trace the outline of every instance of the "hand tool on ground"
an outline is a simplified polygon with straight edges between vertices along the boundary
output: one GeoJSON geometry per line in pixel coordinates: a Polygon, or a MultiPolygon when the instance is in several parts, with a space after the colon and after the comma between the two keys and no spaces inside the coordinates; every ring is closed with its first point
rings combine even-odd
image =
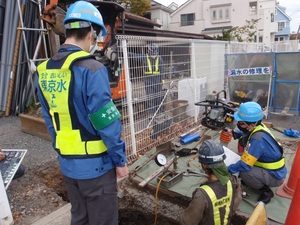
{"type": "Polygon", "coordinates": [[[204,173],[199,172],[187,169],[183,174],[183,176],[191,176],[204,177],[208,177],[208,175],[204,173]]]}
{"type": "Polygon", "coordinates": [[[175,157],[168,161],[165,165],[161,167],[153,173],[148,177],[141,182],[139,184],[140,187],[143,187],[158,175],[163,172],[168,170],[169,167],[173,164],[174,160],[178,158],[178,156],[175,157]]]}
{"type": "Polygon", "coordinates": [[[283,134],[284,134],[284,129],[279,127],[273,126],[272,125],[272,129],[273,129],[283,134]]]}

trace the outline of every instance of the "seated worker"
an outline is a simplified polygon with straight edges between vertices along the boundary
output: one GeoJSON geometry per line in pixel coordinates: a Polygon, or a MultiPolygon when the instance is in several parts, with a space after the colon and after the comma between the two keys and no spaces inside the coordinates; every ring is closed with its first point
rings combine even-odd
{"type": "Polygon", "coordinates": [[[245,149],[239,161],[227,167],[231,174],[238,173],[244,184],[261,192],[258,201],[262,201],[266,204],[269,203],[274,194],[270,187],[277,187],[281,185],[286,177],[287,171],[284,160],[282,146],[276,140],[270,131],[262,122],[264,115],[261,106],[255,102],[247,102],[241,104],[239,110],[234,113],[234,119],[238,121],[237,126],[244,134],[239,141],[239,144],[245,149]]]}
{"type": "MultiPolygon", "coordinates": [[[[13,178],[14,179],[16,179],[24,175],[25,171],[25,166],[21,164],[20,165],[13,178]]],[[[1,147],[0,149],[0,161],[5,160],[6,156],[7,155],[3,152],[2,151],[1,147]]]]}
{"type": "Polygon", "coordinates": [[[241,185],[239,180],[235,175],[230,175],[224,162],[226,156],[221,145],[212,140],[205,140],[201,145],[198,152],[200,154],[198,159],[203,169],[208,176],[207,181],[194,191],[192,199],[188,207],[179,215],[180,225],[215,225],[220,224],[227,225],[231,223],[232,216],[240,203],[242,198],[241,193],[241,185]]]}

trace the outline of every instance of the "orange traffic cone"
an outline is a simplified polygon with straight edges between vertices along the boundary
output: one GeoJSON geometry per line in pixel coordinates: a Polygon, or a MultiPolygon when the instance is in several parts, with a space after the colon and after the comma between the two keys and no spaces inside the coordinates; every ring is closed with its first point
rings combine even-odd
{"type": "MultiPolygon", "coordinates": [[[[300,142],[299,142],[293,163],[288,180],[289,181],[285,181],[278,189],[276,193],[280,196],[283,197],[292,199],[294,194],[295,190],[298,180],[300,177],[300,164],[299,166],[300,158],[300,142]]],[[[299,196],[300,198],[300,195],[299,196]]]]}
{"type": "Polygon", "coordinates": [[[298,179],[297,182],[296,190],[295,191],[295,195],[294,195],[292,200],[290,206],[285,223],[285,225],[293,225],[298,222],[295,221],[300,221],[300,215],[299,211],[300,205],[300,179],[298,179]]]}

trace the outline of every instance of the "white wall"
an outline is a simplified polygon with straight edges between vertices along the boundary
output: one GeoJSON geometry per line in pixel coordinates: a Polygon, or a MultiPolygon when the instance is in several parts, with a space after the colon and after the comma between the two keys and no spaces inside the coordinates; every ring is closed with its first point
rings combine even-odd
{"type": "Polygon", "coordinates": [[[243,4],[240,0],[189,0],[179,8],[171,14],[170,30],[185,32],[189,33],[206,34],[212,36],[221,35],[222,29],[216,29],[222,27],[229,27],[242,26],[246,25],[246,20],[256,19],[260,19],[258,25],[258,35],[262,37],[264,42],[268,47],[273,39],[274,41],[274,36],[277,31],[277,25],[275,22],[271,23],[271,13],[275,14],[275,0],[259,0],[257,3],[257,14],[253,15],[250,14],[249,3],[255,0],[243,0],[243,4]],[[225,21],[216,21],[212,22],[211,17],[211,7],[217,7],[215,6],[224,7],[230,7],[230,19],[225,21]],[[190,13],[195,13],[195,18],[194,25],[186,26],[181,26],[181,15],[190,13]],[[214,28],[216,30],[202,31],[208,28],[214,28]]]}
{"type": "Polygon", "coordinates": [[[204,29],[204,23],[205,21],[203,20],[202,13],[198,13],[202,11],[202,5],[201,1],[194,0],[190,0],[179,8],[179,9],[171,14],[171,17],[170,30],[181,32],[194,33],[198,34],[202,34],[202,30],[204,29]],[[190,13],[195,13],[195,18],[194,25],[186,26],[181,26],[181,14],[188,14],[190,13]]]}
{"type": "Polygon", "coordinates": [[[169,25],[171,20],[170,18],[170,14],[168,12],[164,11],[159,8],[157,8],[152,10],[151,11],[151,20],[162,25],[160,28],[155,27],[155,29],[157,29],[170,30],[170,29],[169,25]],[[160,22],[157,21],[159,20],[160,22]]]}

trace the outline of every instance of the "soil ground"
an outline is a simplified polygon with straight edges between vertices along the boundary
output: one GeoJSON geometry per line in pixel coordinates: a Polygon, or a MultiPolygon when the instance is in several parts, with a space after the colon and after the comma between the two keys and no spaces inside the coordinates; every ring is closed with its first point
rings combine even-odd
{"type": "MultiPolygon", "coordinates": [[[[42,139],[22,132],[21,129],[21,123],[18,117],[12,116],[8,117],[0,117],[0,147],[4,149],[29,149],[23,161],[26,168],[25,175],[17,180],[13,180],[8,189],[7,192],[14,219],[15,225],[29,225],[56,210],[66,204],[68,200],[61,178],[56,158],[56,154],[52,147],[51,142],[42,139]]],[[[125,181],[122,185],[125,197],[120,199],[120,225],[128,225],[141,224],[136,221],[143,221],[144,225],[153,224],[155,212],[155,204],[154,193],[147,193],[138,189],[132,184],[125,181]]],[[[178,212],[188,205],[188,201],[180,199],[170,199],[166,200],[161,195],[158,219],[158,225],[162,224],[166,225],[170,224],[175,225],[179,223],[176,220],[178,212]]],[[[293,117],[288,116],[272,115],[270,122],[275,126],[286,129],[290,128],[299,129],[299,120],[295,123],[293,117]]],[[[245,218],[237,216],[233,224],[245,225],[245,218]]]]}

